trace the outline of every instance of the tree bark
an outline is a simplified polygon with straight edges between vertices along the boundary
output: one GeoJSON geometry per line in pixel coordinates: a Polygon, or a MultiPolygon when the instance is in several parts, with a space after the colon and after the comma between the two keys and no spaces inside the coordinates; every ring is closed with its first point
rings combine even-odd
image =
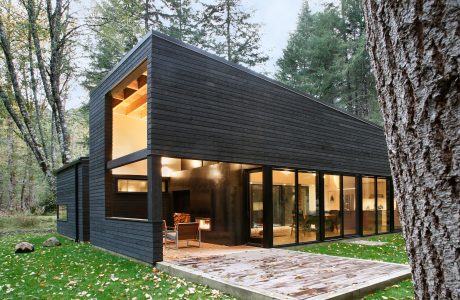
{"type": "Polygon", "coordinates": [[[13,210],[14,205],[16,198],[16,185],[17,187],[16,171],[14,155],[15,151],[14,135],[13,128],[13,121],[8,117],[7,124],[7,149],[6,153],[8,174],[9,178],[8,183],[8,200],[7,207],[9,211],[13,210]]]}
{"type": "Polygon", "coordinates": [[[380,105],[384,118],[384,126],[398,205],[417,299],[460,299],[460,134],[459,130],[460,104],[460,2],[455,0],[447,1],[426,0],[388,1],[364,0],[364,7],[367,29],[367,45],[373,65],[380,105]]]}

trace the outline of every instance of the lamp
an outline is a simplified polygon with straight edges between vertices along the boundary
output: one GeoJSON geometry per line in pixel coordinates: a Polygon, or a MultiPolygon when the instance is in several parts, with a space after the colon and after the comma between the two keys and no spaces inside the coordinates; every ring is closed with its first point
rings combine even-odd
{"type": "Polygon", "coordinates": [[[196,217],[194,221],[199,223],[199,229],[203,231],[211,231],[211,219],[209,218],[200,218],[196,217]]]}

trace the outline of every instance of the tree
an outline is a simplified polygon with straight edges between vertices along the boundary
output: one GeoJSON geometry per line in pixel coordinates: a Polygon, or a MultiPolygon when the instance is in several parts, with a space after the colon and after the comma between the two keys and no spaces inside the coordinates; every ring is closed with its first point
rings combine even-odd
{"type": "Polygon", "coordinates": [[[306,0],[303,4],[295,32],[289,38],[287,47],[283,51],[283,55],[278,61],[279,72],[275,76],[285,83],[316,97],[322,101],[338,106],[353,114],[379,123],[380,119],[372,73],[370,67],[369,57],[365,48],[364,21],[361,0],[342,0],[339,7],[328,3],[323,11],[312,15],[306,0]]]}
{"type": "Polygon", "coordinates": [[[375,75],[379,101],[382,112],[391,167],[399,211],[417,299],[460,299],[460,256],[460,136],[459,132],[460,104],[460,29],[460,3],[456,1],[387,1],[365,0],[364,10],[366,19],[367,43],[375,75]]]}
{"type": "Polygon", "coordinates": [[[187,0],[167,0],[166,4],[169,11],[168,17],[169,21],[167,25],[161,25],[160,31],[168,35],[195,46],[202,46],[206,45],[206,37],[204,31],[201,27],[201,20],[199,16],[199,12],[193,8],[192,4],[197,5],[197,1],[187,0]]]}
{"type": "MultiPolygon", "coordinates": [[[[148,17],[152,17],[151,13],[146,13],[144,10],[147,4],[143,4],[137,1],[119,0],[107,0],[101,2],[96,5],[93,15],[89,18],[88,22],[94,34],[94,40],[86,45],[86,49],[90,54],[91,60],[88,67],[84,72],[84,79],[83,84],[88,90],[92,90],[123,56],[126,53],[137,43],[139,38],[147,31],[152,23],[144,18],[148,17]]],[[[153,8],[148,5],[149,11],[153,8]]]]}
{"type": "Polygon", "coordinates": [[[45,177],[53,191],[55,187],[55,180],[53,172],[52,158],[43,135],[43,113],[45,106],[49,108],[54,120],[52,125],[58,140],[62,163],[67,163],[71,157],[69,142],[70,138],[65,113],[65,100],[67,95],[68,85],[74,74],[74,69],[70,60],[73,56],[77,26],[70,12],[70,0],[66,1],[58,0],[54,1],[48,0],[44,3],[31,0],[23,0],[18,3],[9,1],[2,2],[0,8],[0,45],[2,50],[1,63],[5,70],[0,81],[0,98],[6,110],[16,126],[20,135],[32,152],[45,177]]]}
{"type": "Polygon", "coordinates": [[[291,35],[286,48],[283,52],[283,57],[277,61],[281,71],[276,75],[280,80],[288,84],[306,92],[328,103],[333,104],[337,102],[340,96],[340,91],[337,87],[341,85],[341,71],[338,67],[342,58],[344,50],[344,45],[342,39],[341,29],[342,21],[337,8],[331,5],[326,7],[325,11],[311,16],[307,0],[305,1],[299,19],[296,31],[291,35]]]}
{"type": "Polygon", "coordinates": [[[208,37],[213,37],[204,45],[204,48],[212,51],[218,55],[224,57],[231,62],[244,64],[248,66],[254,66],[260,63],[266,62],[269,58],[260,51],[260,38],[261,40],[260,29],[261,25],[251,21],[251,15],[254,11],[246,12],[241,4],[241,0],[220,0],[209,4],[204,4],[203,21],[203,29],[208,37]]]}

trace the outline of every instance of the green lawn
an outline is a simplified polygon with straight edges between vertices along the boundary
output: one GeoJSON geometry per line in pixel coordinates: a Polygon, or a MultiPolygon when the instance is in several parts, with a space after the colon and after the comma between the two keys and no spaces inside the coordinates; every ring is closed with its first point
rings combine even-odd
{"type": "Polygon", "coordinates": [[[56,231],[56,215],[43,216],[23,215],[13,215],[11,216],[0,216],[0,236],[12,233],[17,234],[17,233],[46,232],[52,232],[56,231]]]}
{"type": "MultiPolygon", "coordinates": [[[[299,251],[332,255],[373,260],[396,263],[400,263],[404,264],[408,262],[407,256],[405,252],[404,240],[401,234],[391,234],[374,237],[366,238],[366,240],[387,242],[386,244],[381,246],[369,246],[352,244],[341,241],[299,247],[292,249],[299,251]]],[[[363,299],[413,299],[414,291],[410,280],[406,280],[397,284],[367,296],[363,299]]]]}
{"type": "Polygon", "coordinates": [[[96,249],[90,245],[75,243],[65,238],[57,236],[64,245],[53,248],[45,248],[40,245],[52,234],[29,234],[27,235],[11,235],[0,238],[0,299],[95,299],[228,299],[232,298],[208,287],[187,282],[179,278],[172,277],[149,266],[96,249]],[[35,252],[26,254],[14,254],[14,245],[20,241],[29,241],[35,245],[35,252]]]}

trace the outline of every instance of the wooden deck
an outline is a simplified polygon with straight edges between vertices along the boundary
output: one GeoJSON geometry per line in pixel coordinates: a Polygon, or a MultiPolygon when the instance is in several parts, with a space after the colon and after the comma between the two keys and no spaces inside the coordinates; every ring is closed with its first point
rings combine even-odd
{"type": "MultiPolygon", "coordinates": [[[[247,291],[252,291],[259,294],[256,298],[261,299],[348,299],[359,297],[371,291],[385,286],[410,276],[410,268],[405,265],[306,253],[280,249],[262,249],[246,251],[240,248],[240,251],[224,254],[207,256],[185,257],[167,262],[170,270],[174,268],[197,275],[201,278],[205,278],[219,282],[218,287],[222,288],[222,283],[234,288],[239,287],[247,291]]],[[[233,289],[223,290],[236,296],[246,295],[237,292],[233,293],[233,289]]],[[[200,279],[202,283],[207,283],[212,286],[209,282],[200,279]]]]}

